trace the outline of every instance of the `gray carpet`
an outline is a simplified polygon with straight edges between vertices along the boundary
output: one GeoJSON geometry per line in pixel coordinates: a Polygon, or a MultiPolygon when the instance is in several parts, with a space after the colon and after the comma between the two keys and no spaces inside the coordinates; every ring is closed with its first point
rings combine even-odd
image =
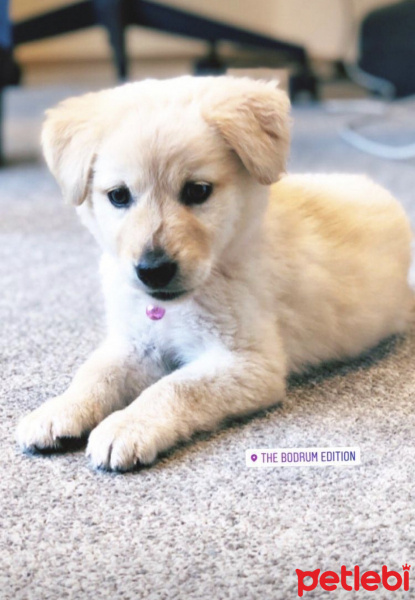
{"type": "MultiPolygon", "coordinates": [[[[16,91],[7,95],[7,150],[11,163],[0,172],[1,332],[0,600],[123,599],[228,599],[289,600],[297,597],[296,568],[340,571],[341,564],[380,571],[382,565],[401,571],[401,565],[415,558],[414,394],[415,330],[402,339],[389,340],[361,360],[349,365],[335,365],[291,381],[288,397],[281,406],[181,446],[148,470],[122,475],[91,471],[82,451],[39,457],[22,456],[14,444],[14,430],[19,417],[48,397],[64,391],[74,371],[101,339],[103,326],[102,302],[96,268],[98,253],[93,241],[78,223],[72,210],[63,206],[57,188],[39,158],[37,138],[43,108],[72,92],[68,89],[16,91]],[[310,446],[360,446],[362,466],[317,468],[247,469],[244,450],[250,447],[305,447],[310,446]]],[[[296,110],[291,170],[366,172],[398,195],[415,223],[415,162],[392,163],[365,155],[345,145],[335,133],[344,116],[327,116],[320,108],[296,110]]],[[[384,592],[339,592],[331,595],[336,598],[385,598],[384,592]]],[[[318,588],[303,598],[326,598],[329,594],[318,588]]],[[[386,597],[409,598],[402,590],[386,597]]]]}

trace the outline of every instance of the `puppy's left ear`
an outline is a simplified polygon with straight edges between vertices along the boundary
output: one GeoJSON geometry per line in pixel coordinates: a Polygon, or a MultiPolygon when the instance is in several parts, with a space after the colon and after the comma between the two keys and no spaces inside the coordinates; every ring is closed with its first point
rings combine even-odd
{"type": "Polygon", "coordinates": [[[290,103],[286,93],[278,89],[276,83],[226,77],[218,77],[216,81],[216,93],[207,99],[203,111],[204,119],[219,131],[227,143],[238,155],[245,167],[258,182],[267,185],[277,181],[284,171],[290,143],[290,128],[289,115],[290,103]]]}

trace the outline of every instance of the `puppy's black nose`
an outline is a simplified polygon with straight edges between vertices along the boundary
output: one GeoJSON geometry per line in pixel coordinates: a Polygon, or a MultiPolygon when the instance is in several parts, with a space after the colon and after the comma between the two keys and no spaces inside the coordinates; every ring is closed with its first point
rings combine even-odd
{"type": "Polygon", "coordinates": [[[152,289],[160,289],[166,287],[172,280],[176,274],[177,270],[177,263],[171,260],[169,256],[161,249],[157,249],[148,251],[142,256],[139,264],[137,265],[136,270],[138,278],[147,286],[152,289]]]}

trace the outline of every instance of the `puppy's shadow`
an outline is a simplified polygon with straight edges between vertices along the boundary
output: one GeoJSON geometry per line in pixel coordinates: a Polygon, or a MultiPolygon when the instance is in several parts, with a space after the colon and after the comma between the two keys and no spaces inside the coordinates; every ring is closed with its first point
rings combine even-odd
{"type": "Polygon", "coordinates": [[[376,346],[356,358],[344,361],[331,361],[315,367],[311,367],[299,374],[294,374],[289,376],[287,384],[287,392],[293,389],[309,384],[316,384],[333,377],[345,376],[355,372],[367,370],[384,360],[390,355],[397,350],[400,343],[406,338],[401,335],[394,335],[381,342],[376,346]]]}
{"type": "Polygon", "coordinates": [[[33,457],[40,456],[44,457],[57,455],[61,454],[76,453],[81,451],[85,449],[89,437],[85,435],[79,438],[71,437],[65,437],[59,438],[59,447],[53,448],[37,448],[36,451],[25,451],[26,454],[33,457]]]}

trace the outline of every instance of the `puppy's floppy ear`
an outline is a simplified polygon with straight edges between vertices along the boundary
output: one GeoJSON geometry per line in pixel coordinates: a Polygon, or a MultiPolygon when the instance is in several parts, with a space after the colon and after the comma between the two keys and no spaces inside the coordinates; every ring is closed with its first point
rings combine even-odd
{"type": "Polygon", "coordinates": [[[257,81],[245,78],[217,77],[214,93],[206,99],[203,114],[207,122],[218,130],[228,144],[237,154],[248,171],[262,184],[268,185],[276,181],[284,170],[290,142],[289,111],[290,103],[286,93],[278,89],[275,82],[257,81]]]}
{"type": "Polygon", "coordinates": [[[68,99],[61,103],[55,108],[47,111],[47,117],[42,130],[42,143],[44,155],[49,168],[59,184],[66,201],[79,206],[88,195],[88,184],[92,169],[93,159],[100,140],[103,120],[102,113],[103,103],[108,91],[104,91],[68,99]]]}

